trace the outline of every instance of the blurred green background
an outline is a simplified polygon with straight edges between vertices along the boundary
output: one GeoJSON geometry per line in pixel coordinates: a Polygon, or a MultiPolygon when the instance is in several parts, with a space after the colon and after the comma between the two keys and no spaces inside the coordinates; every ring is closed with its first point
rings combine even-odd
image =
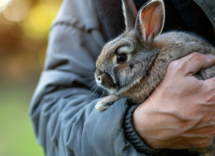
{"type": "Polygon", "coordinates": [[[53,21],[59,9],[62,0],[0,0],[0,156],[44,156],[42,149],[37,143],[28,114],[30,100],[35,89],[41,72],[43,68],[44,61],[47,44],[48,35],[52,21],[53,21]]]}

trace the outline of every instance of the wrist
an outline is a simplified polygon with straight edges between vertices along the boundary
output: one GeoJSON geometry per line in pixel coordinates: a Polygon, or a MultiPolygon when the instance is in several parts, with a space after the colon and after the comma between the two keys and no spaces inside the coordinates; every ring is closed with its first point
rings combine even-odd
{"type": "Polygon", "coordinates": [[[159,152],[161,151],[159,150],[157,150],[153,149],[146,145],[146,144],[140,136],[136,131],[133,125],[132,118],[133,118],[133,114],[135,110],[138,106],[139,105],[133,105],[129,107],[125,115],[124,124],[125,135],[129,142],[134,146],[136,150],[147,155],[155,155],[159,152]]]}
{"type": "Polygon", "coordinates": [[[157,105],[160,103],[156,103],[156,107],[152,101],[147,99],[147,100],[136,109],[133,114],[133,124],[136,131],[146,144],[150,147],[154,149],[161,149],[170,147],[171,144],[177,140],[174,139],[183,132],[183,129],[178,128],[183,124],[183,121],[185,120],[181,120],[179,113],[173,110],[165,110],[157,105]]]}
{"type": "MultiPolygon", "coordinates": [[[[151,138],[151,134],[155,133],[156,135],[156,132],[148,133],[148,129],[150,131],[155,131],[157,130],[153,129],[153,123],[151,122],[155,122],[154,120],[153,113],[154,115],[156,110],[151,109],[150,105],[146,102],[149,102],[146,100],[143,104],[139,105],[135,110],[133,114],[132,120],[134,128],[138,134],[148,146],[154,149],[161,149],[155,144],[157,144],[155,139],[152,136],[151,138]]],[[[157,119],[156,121],[158,121],[157,119]]]]}

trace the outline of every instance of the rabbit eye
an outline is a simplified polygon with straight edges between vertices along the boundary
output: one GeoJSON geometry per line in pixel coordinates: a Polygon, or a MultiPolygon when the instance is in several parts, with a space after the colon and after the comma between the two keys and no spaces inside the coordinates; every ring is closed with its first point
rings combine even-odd
{"type": "Polygon", "coordinates": [[[124,53],[120,53],[122,54],[114,55],[112,62],[114,66],[116,66],[123,63],[130,61],[132,59],[132,55],[130,54],[124,53]]]}
{"type": "Polygon", "coordinates": [[[117,57],[117,63],[123,63],[127,61],[127,54],[123,53],[121,55],[120,53],[117,57]]]}

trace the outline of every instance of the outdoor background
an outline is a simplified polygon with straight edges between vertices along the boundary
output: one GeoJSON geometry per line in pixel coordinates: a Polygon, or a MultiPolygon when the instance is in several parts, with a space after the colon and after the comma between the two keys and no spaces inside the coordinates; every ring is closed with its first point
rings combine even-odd
{"type": "Polygon", "coordinates": [[[0,0],[0,156],[43,156],[42,148],[37,144],[28,115],[29,103],[39,78],[39,76],[43,68],[45,54],[47,46],[47,42],[50,26],[57,13],[61,3],[61,0],[0,0]]]}

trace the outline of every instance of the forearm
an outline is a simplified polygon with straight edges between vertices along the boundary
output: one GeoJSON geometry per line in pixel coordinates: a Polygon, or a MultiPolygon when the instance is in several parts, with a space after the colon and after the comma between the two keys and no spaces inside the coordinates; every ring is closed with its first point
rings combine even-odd
{"type": "MultiPolygon", "coordinates": [[[[157,150],[150,147],[143,141],[143,137],[140,136],[141,133],[138,134],[138,130],[136,125],[135,125],[137,121],[141,120],[141,118],[135,118],[136,121],[134,121],[134,111],[137,109],[138,105],[132,105],[131,107],[130,105],[126,113],[124,121],[124,126],[126,138],[129,140],[136,149],[138,151],[144,153],[148,155],[155,155],[159,153],[160,151],[161,150],[157,150]]],[[[142,123],[141,124],[142,126],[142,123]]]]}

